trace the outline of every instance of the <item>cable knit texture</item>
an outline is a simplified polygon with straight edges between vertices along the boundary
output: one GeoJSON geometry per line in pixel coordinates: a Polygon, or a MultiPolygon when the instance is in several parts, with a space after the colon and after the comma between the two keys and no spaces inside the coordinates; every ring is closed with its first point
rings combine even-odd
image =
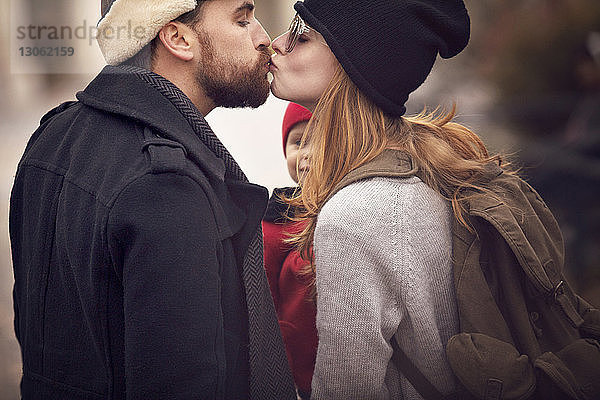
{"type": "Polygon", "coordinates": [[[400,346],[427,377],[444,394],[454,391],[455,383],[445,356],[445,346],[449,338],[459,330],[453,282],[451,255],[451,209],[448,203],[418,178],[388,178],[376,177],[353,183],[336,193],[326,204],[319,215],[315,233],[314,246],[316,259],[318,352],[312,386],[312,399],[422,399],[409,382],[400,374],[391,360],[392,352],[390,342],[395,335],[400,346]]]}

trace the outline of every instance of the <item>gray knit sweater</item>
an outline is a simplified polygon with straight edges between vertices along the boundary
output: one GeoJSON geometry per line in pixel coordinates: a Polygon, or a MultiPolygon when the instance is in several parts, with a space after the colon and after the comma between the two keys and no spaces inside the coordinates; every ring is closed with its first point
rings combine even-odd
{"type": "Polygon", "coordinates": [[[391,360],[392,350],[390,342],[395,335],[400,346],[438,389],[445,394],[454,390],[454,381],[445,357],[445,343],[458,329],[451,261],[451,210],[449,204],[418,178],[384,178],[376,177],[353,183],[339,191],[326,203],[318,217],[314,241],[316,261],[318,351],[312,386],[312,399],[422,399],[405,378],[399,374],[391,360]]]}

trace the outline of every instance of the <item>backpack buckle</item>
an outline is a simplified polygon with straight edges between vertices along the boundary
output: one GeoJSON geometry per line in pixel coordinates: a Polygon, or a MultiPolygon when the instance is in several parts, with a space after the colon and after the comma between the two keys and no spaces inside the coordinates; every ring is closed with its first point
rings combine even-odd
{"type": "Polygon", "coordinates": [[[564,281],[561,280],[554,289],[553,294],[555,302],[560,307],[567,318],[573,327],[578,329],[582,325],[584,321],[581,316],[575,308],[569,298],[566,294],[564,288],[564,281]]]}
{"type": "Polygon", "coordinates": [[[556,286],[553,290],[553,294],[555,302],[556,301],[558,301],[558,296],[562,295],[564,292],[564,287],[563,289],[564,282],[562,279],[556,286]]]}

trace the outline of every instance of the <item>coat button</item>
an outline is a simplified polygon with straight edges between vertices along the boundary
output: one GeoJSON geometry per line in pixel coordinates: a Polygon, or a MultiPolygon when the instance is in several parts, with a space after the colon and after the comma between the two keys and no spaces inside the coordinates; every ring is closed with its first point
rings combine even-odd
{"type": "Polygon", "coordinates": [[[529,315],[531,323],[534,333],[535,334],[537,338],[541,338],[543,333],[543,330],[537,326],[536,322],[540,319],[540,314],[537,312],[531,312],[529,315]]]}
{"type": "Polygon", "coordinates": [[[532,321],[535,322],[537,322],[539,319],[539,313],[537,312],[531,312],[530,316],[532,321]]]}

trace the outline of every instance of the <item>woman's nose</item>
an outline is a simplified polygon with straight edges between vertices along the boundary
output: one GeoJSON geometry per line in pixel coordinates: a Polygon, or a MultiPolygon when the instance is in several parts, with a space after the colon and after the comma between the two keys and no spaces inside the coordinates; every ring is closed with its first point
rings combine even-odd
{"type": "Polygon", "coordinates": [[[272,46],[273,50],[278,54],[285,54],[285,45],[289,32],[287,32],[277,37],[274,41],[273,39],[272,46]]]}

